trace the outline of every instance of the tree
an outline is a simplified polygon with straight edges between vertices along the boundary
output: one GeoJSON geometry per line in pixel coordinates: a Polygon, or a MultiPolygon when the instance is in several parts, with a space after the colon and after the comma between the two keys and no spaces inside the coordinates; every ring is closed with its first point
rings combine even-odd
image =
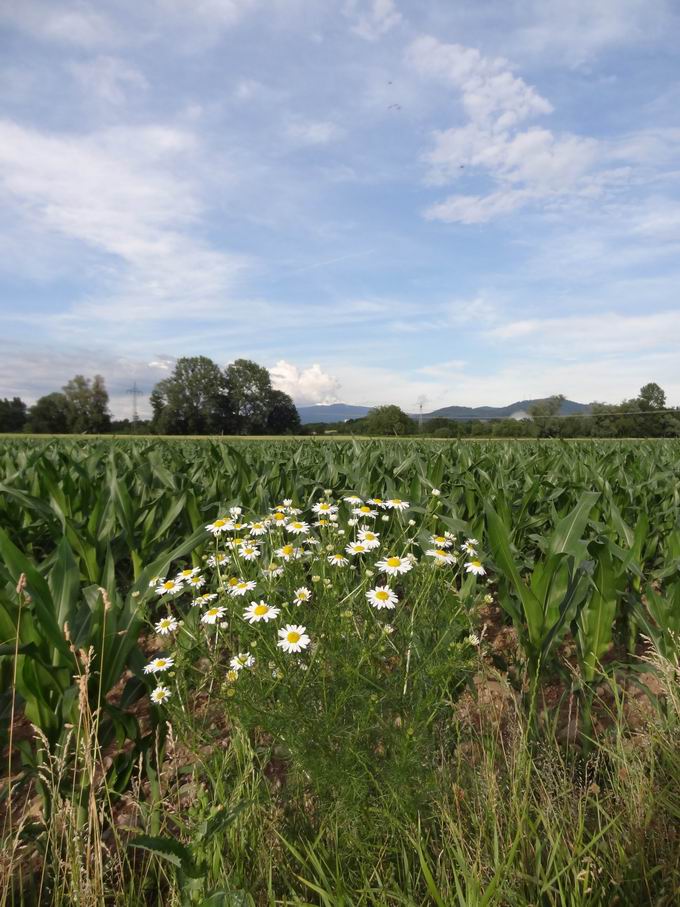
{"type": "Polygon", "coordinates": [[[70,404],[65,394],[59,392],[55,392],[39,398],[35,404],[30,408],[27,426],[29,431],[37,433],[47,433],[58,434],[71,432],[72,413],[70,404]]]}
{"type": "Polygon", "coordinates": [[[70,423],[69,430],[75,433],[102,433],[108,431],[110,427],[111,418],[108,408],[109,399],[103,377],[99,375],[95,375],[94,379],[90,380],[81,375],[77,375],[62,388],[70,409],[70,423]]]}
{"type": "Polygon", "coordinates": [[[268,433],[275,434],[294,434],[299,432],[301,428],[299,413],[290,396],[279,390],[272,389],[270,393],[270,407],[267,419],[267,425],[268,433]]]}
{"type": "Polygon", "coordinates": [[[232,429],[224,377],[218,365],[206,356],[178,358],[172,375],[156,384],[150,398],[153,411],[152,424],[155,432],[162,434],[218,434],[232,429]]]}
{"type": "Polygon", "coordinates": [[[643,386],[640,390],[638,400],[641,410],[665,409],[666,405],[666,396],[664,390],[657,384],[652,382],[643,386]]]}
{"type": "Polygon", "coordinates": [[[415,422],[396,405],[383,405],[371,410],[365,420],[367,434],[382,435],[406,435],[413,434],[415,430],[415,422]]]}
{"type": "Polygon", "coordinates": [[[27,418],[27,406],[18,396],[11,399],[4,399],[0,400],[0,432],[21,432],[26,424],[27,418]]]}
{"type": "Polygon", "coordinates": [[[270,374],[267,369],[250,360],[244,359],[237,359],[226,368],[224,375],[226,390],[230,408],[235,417],[236,431],[242,434],[262,434],[266,432],[269,413],[272,405],[272,390],[270,374]]]}

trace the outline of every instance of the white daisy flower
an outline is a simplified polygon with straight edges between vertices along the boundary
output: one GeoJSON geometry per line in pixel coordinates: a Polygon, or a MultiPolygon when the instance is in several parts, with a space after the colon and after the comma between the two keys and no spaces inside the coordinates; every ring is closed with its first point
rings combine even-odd
{"type": "Polygon", "coordinates": [[[312,507],[312,511],[320,515],[328,515],[336,513],[338,510],[337,506],[329,502],[319,502],[312,507]]]}
{"type": "Polygon", "coordinates": [[[395,510],[403,511],[409,508],[410,505],[408,501],[406,501],[399,499],[390,499],[386,501],[386,507],[390,509],[395,510]]]}
{"type": "Polygon", "coordinates": [[[241,506],[233,506],[229,508],[229,512],[232,518],[235,520],[243,513],[241,506]]]}
{"type": "Polygon", "coordinates": [[[159,685],[154,689],[150,695],[151,701],[157,704],[161,704],[167,701],[171,697],[171,692],[165,685],[159,685]]]}
{"type": "Polygon", "coordinates": [[[379,533],[374,532],[366,527],[362,527],[357,531],[358,539],[368,548],[372,550],[380,546],[379,533]]]}
{"type": "Polygon", "coordinates": [[[281,609],[271,606],[262,600],[260,602],[251,604],[243,613],[243,619],[252,624],[261,621],[267,622],[276,618],[280,612],[281,609]]]}
{"type": "Polygon", "coordinates": [[[394,609],[398,601],[397,595],[388,586],[379,586],[366,592],[366,597],[372,606],[379,610],[384,609],[394,609]]]}
{"type": "Polygon", "coordinates": [[[239,671],[245,668],[251,668],[255,663],[255,659],[249,651],[244,653],[240,653],[230,659],[230,667],[235,671],[239,671]]]}
{"type": "Polygon", "coordinates": [[[226,531],[233,529],[233,522],[223,518],[219,518],[204,527],[215,536],[219,535],[226,531]]]}
{"type": "Polygon", "coordinates": [[[467,539],[461,546],[462,550],[464,551],[472,557],[477,553],[477,547],[479,543],[477,539],[467,539]]]}
{"type": "Polygon", "coordinates": [[[474,559],[470,561],[465,563],[465,569],[466,573],[471,574],[478,576],[482,576],[486,574],[486,571],[482,564],[480,560],[474,559]]]}
{"type": "Polygon", "coordinates": [[[312,596],[311,590],[306,587],[300,587],[295,590],[294,599],[294,604],[299,605],[304,602],[310,601],[312,596]]]}
{"type": "Polygon", "coordinates": [[[207,561],[208,566],[215,568],[219,566],[223,566],[229,563],[229,556],[224,552],[220,552],[215,555],[210,556],[207,561]]]}
{"type": "Polygon", "coordinates": [[[346,546],[345,550],[349,555],[353,556],[360,555],[368,553],[369,549],[367,545],[359,541],[355,542],[351,542],[346,546]]]}
{"type": "Polygon", "coordinates": [[[255,537],[263,535],[267,533],[267,528],[264,522],[258,522],[250,523],[250,535],[255,537]]]}
{"type": "Polygon", "coordinates": [[[297,653],[308,647],[310,643],[310,638],[306,633],[306,627],[299,625],[287,625],[278,631],[279,640],[277,644],[280,647],[287,653],[297,653]]]}
{"type": "Polygon", "coordinates": [[[178,628],[178,621],[174,618],[169,616],[160,619],[155,625],[156,632],[160,635],[168,635],[173,632],[178,628]]]}
{"type": "Polygon", "coordinates": [[[302,509],[291,506],[288,506],[286,509],[288,514],[292,516],[296,516],[301,514],[303,512],[302,509]]]}
{"type": "Polygon", "coordinates": [[[198,596],[193,600],[192,605],[197,606],[201,606],[209,603],[216,600],[218,597],[216,593],[204,593],[198,596]]]}
{"type": "Polygon", "coordinates": [[[296,534],[305,534],[309,533],[310,528],[308,523],[303,521],[292,521],[286,526],[286,530],[291,533],[296,534]]]}
{"type": "Polygon", "coordinates": [[[346,558],[343,554],[339,553],[335,553],[327,557],[328,562],[333,566],[339,567],[346,566],[349,562],[348,558],[346,558]]]}
{"type": "Polygon", "coordinates": [[[203,613],[201,617],[201,622],[209,625],[213,625],[220,622],[226,611],[226,608],[221,606],[214,606],[203,613]]]}
{"type": "Polygon", "coordinates": [[[166,671],[174,665],[174,658],[167,656],[169,657],[159,657],[154,659],[144,667],[144,673],[146,674],[166,671]]]}
{"type": "Polygon", "coordinates": [[[348,503],[352,505],[358,506],[363,503],[363,499],[355,495],[344,496],[343,500],[348,503]]]}
{"type": "Polygon", "coordinates": [[[287,544],[275,550],[275,555],[283,560],[287,562],[291,560],[296,558],[296,552],[300,549],[297,549],[293,544],[287,544]]]}
{"type": "Polygon", "coordinates": [[[204,577],[200,575],[196,575],[189,577],[187,584],[190,588],[199,589],[204,586],[206,581],[204,577]]]}
{"type": "Polygon", "coordinates": [[[160,595],[167,595],[165,594],[174,595],[182,591],[183,587],[182,583],[176,580],[171,579],[161,581],[155,591],[160,595]]]}
{"type": "Polygon", "coordinates": [[[335,528],[335,523],[332,517],[327,519],[326,518],[322,518],[314,522],[313,524],[315,527],[330,528],[335,528]]]}
{"type": "Polygon", "coordinates": [[[356,516],[364,518],[374,518],[378,515],[377,511],[373,509],[369,506],[364,504],[353,509],[352,512],[356,516]]]}
{"type": "Polygon", "coordinates": [[[285,526],[288,520],[287,516],[282,512],[278,511],[271,514],[268,518],[271,524],[278,526],[285,526]]]}
{"type": "Polygon", "coordinates": [[[466,641],[471,645],[476,647],[480,645],[480,639],[477,634],[473,632],[467,636],[466,641]]]}
{"type": "Polygon", "coordinates": [[[195,575],[200,572],[200,567],[193,567],[184,569],[178,572],[176,579],[178,582],[182,582],[186,581],[191,577],[195,575]]]}
{"type": "Polygon", "coordinates": [[[392,555],[385,558],[380,561],[376,562],[376,567],[389,575],[393,575],[404,574],[408,572],[412,569],[413,565],[412,561],[407,557],[401,557],[392,555]]]}
{"type": "Polygon", "coordinates": [[[369,499],[367,503],[378,507],[385,508],[386,503],[383,499],[377,498],[369,499]]]}
{"type": "Polygon", "coordinates": [[[267,577],[272,578],[280,576],[284,574],[284,569],[281,565],[274,563],[270,563],[267,567],[263,567],[263,572],[267,577]]]}
{"type": "Polygon", "coordinates": [[[438,548],[446,549],[451,548],[453,544],[453,540],[445,535],[432,535],[430,538],[430,542],[438,548]]]}
{"type": "Polygon", "coordinates": [[[252,591],[256,588],[257,582],[252,580],[248,581],[242,580],[238,580],[235,584],[230,586],[228,590],[229,594],[234,597],[241,597],[252,591]]]}
{"type": "Polygon", "coordinates": [[[152,577],[148,584],[149,588],[154,588],[161,582],[162,578],[158,576],[152,577]]]}
{"type": "Polygon", "coordinates": [[[283,500],[283,506],[285,507],[289,507],[293,504],[293,500],[288,498],[287,498],[283,500]]]}
{"type": "Polygon", "coordinates": [[[261,552],[257,546],[253,545],[249,545],[247,544],[240,547],[238,553],[244,560],[248,561],[252,561],[261,556],[261,552]]]}
{"type": "Polygon", "coordinates": [[[248,540],[245,538],[239,536],[234,538],[226,543],[227,547],[232,551],[237,549],[244,545],[249,541],[254,545],[256,540],[248,540]]]}
{"type": "Polygon", "coordinates": [[[436,548],[438,549],[430,549],[426,551],[426,555],[432,557],[438,563],[449,565],[455,564],[457,560],[455,556],[451,552],[444,549],[436,548]]]}

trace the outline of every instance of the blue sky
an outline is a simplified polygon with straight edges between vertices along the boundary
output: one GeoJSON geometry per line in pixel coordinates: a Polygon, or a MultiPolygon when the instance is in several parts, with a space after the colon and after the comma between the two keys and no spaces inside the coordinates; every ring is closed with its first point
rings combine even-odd
{"type": "Polygon", "coordinates": [[[621,400],[652,379],[662,384],[674,406],[680,401],[680,4],[670,0],[233,0],[24,0],[0,4],[0,396],[19,394],[30,401],[79,373],[105,375],[116,414],[130,413],[129,385],[135,380],[147,393],[181,355],[209,355],[222,365],[242,356],[261,362],[297,402],[397,403],[412,411],[422,396],[427,410],[448,404],[498,404],[560,392],[579,400],[621,400]]]}

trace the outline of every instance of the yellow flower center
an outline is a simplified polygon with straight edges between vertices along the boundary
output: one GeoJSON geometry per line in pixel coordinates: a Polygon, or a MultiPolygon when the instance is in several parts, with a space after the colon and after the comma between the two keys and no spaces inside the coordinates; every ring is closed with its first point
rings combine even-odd
{"type": "Polygon", "coordinates": [[[156,667],[161,668],[165,667],[167,663],[165,659],[158,659],[156,662],[156,667]]]}
{"type": "Polygon", "coordinates": [[[287,556],[292,555],[295,548],[291,545],[287,545],[282,548],[283,553],[287,556]]]}
{"type": "Polygon", "coordinates": [[[376,539],[376,536],[372,533],[369,532],[364,535],[365,541],[372,541],[376,539]]]}
{"type": "Polygon", "coordinates": [[[385,591],[380,591],[376,592],[376,598],[382,601],[385,601],[389,599],[389,593],[385,591]]]}
{"type": "Polygon", "coordinates": [[[219,613],[217,608],[212,608],[207,611],[207,615],[211,616],[215,616],[219,613]]]}
{"type": "Polygon", "coordinates": [[[167,589],[171,589],[175,587],[175,582],[173,581],[167,581],[163,584],[163,588],[167,589]]]}
{"type": "Polygon", "coordinates": [[[236,578],[232,577],[228,580],[228,584],[231,588],[232,587],[239,585],[239,581],[236,578]]]}
{"type": "Polygon", "coordinates": [[[287,634],[287,641],[293,644],[297,643],[301,637],[299,633],[294,631],[292,631],[287,634]]]}
{"type": "Polygon", "coordinates": [[[434,539],[435,543],[443,544],[446,542],[446,538],[441,536],[439,536],[434,539]]]}
{"type": "Polygon", "coordinates": [[[401,565],[401,558],[395,556],[387,558],[387,565],[390,567],[397,567],[401,565]]]}
{"type": "Polygon", "coordinates": [[[255,616],[262,616],[268,613],[269,609],[268,605],[260,604],[255,607],[254,612],[255,616]]]}
{"type": "Polygon", "coordinates": [[[482,566],[481,561],[477,560],[472,560],[471,563],[474,567],[479,568],[482,566]]]}
{"type": "Polygon", "coordinates": [[[391,503],[395,505],[401,504],[402,503],[401,499],[392,499],[391,503]]]}
{"type": "Polygon", "coordinates": [[[279,513],[274,514],[274,519],[277,521],[281,521],[285,520],[285,516],[283,513],[277,512],[279,513]]]}
{"type": "Polygon", "coordinates": [[[213,526],[216,528],[220,528],[226,525],[226,521],[222,519],[217,519],[216,521],[215,519],[213,526]]]}
{"type": "Polygon", "coordinates": [[[369,513],[371,508],[365,505],[364,505],[359,508],[361,512],[365,513],[369,513]]]}

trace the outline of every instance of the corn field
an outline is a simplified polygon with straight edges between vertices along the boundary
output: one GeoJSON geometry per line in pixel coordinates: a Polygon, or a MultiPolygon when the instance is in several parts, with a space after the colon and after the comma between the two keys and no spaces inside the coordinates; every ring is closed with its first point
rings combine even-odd
{"type": "MultiPolygon", "coordinates": [[[[540,681],[565,673],[565,652],[569,653],[570,682],[580,697],[584,735],[589,736],[595,688],[649,643],[663,656],[676,659],[680,632],[680,442],[528,442],[334,441],[0,440],[0,743],[11,752],[17,711],[41,734],[42,747],[21,744],[21,763],[9,776],[31,778],[48,812],[57,805],[41,768],[54,752],[63,752],[86,712],[96,717],[88,732],[99,748],[113,754],[106,762],[106,788],[111,796],[123,796],[141,758],[153,774],[152,756],[159,743],[159,725],[142,722],[135,707],[152,689],[144,671],[144,639],[160,612],[152,581],[165,575],[174,561],[199,569],[214,549],[208,524],[237,506],[265,515],[286,498],[305,511],[322,498],[373,495],[411,501],[409,517],[435,519],[438,532],[480,541],[489,577],[484,590],[518,640],[523,694],[529,702],[540,681]],[[439,504],[435,517],[427,508],[434,493],[439,504]]],[[[464,613],[476,607],[470,583],[455,588],[464,613]]]]}

